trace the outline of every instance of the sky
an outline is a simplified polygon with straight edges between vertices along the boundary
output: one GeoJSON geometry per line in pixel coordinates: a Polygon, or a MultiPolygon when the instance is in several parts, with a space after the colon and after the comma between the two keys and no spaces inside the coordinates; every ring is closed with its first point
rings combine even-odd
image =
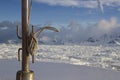
{"type": "MultiPolygon", "coordinates": [[[[103,19],[109,20],[113,17],[116,17],[119,23],[120,21],[120,0],[33,0],[32,11],[31,10],[30,23],[33,24],[50,24],[63,25],[63,26],[67,24],[72,21],[76,21],[82,24],[90,23],[94,23],[103,19]]],[[[20,22],[21,20],[21,0],[0,0],[0,21],[16,21],[20,22]]]]}
{"type": "MultiPolygon", "coordinates": [[[[61,31],[58,33],[48,33],[46,32],[41,35],[40,40],[48,42],[48,43],[53,41],[57,39],[58,43],[67,42],[76,42],[85,41],[92,37],[97,40],[101,39],[101,37],[103,37],[103,39],[106,34],[110,37],[112,36],[116,36],[119,37],[120,31],[120,0],[32,0],[32,7],[30,19],[30,24],[35,25],[35,28],[36,30],[40,27],[38,26],[42,27],[46,25],[49,25],[57,28],[61,31]]],[[[7,41],[16,39],[17,41],[16,32],[16,26],[17,24],[20,25],[21,19],[21,0],[0,0],[0,42],[7,42],[7,41]]]]}

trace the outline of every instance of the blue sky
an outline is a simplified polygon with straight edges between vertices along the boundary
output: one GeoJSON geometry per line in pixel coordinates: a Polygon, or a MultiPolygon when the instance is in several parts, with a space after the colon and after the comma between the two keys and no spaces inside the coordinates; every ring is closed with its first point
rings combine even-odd
{"type": "MultiPolygon", "coordinates": [[[[105,34],[112,35],[114,34],[119,35],[120,33],[120,0],[33,0],[33,2],[31,14],[30,19],[30,23],[34,25],[38,25],[38,24],[42,25],[42,28],[46,23],[47,25],[52,24],[52,26],[59,28],[61,32],[58,34],[48,34],[46,33],[48,41],[49,40],[51,40],[57,37],[58,39],[58,41],[64,41],[64,40],[68,41],[72,40],[76,42],[83,41],[81,40],[86,40],[90,37],[98,38],[104,35],[105,34]]],[[[15,28],[16,24],[12,22],[21,22],[21,0],[0,0],[0,32],[3,34],[0,34],[0,41],[7,41],[12,39],[16,39],[16,26],[15,28]]],[[[46,37],[43,36],[43,40],[44,42],[44,37],[46,40],[46,37]]]]}
{"type": "MultiPolygon", "coordinates": [[[[95,22],[99,21],[103,19],[109,20],[112,17],[116,17],[118,22],[120,22],[120,1],[118,0],[101,0],[102,5],[101,4],[99,5],[97,1],[92,1],[94,0],[89,1],[73,0],[33,0],[32,10],[30,19],[31,24],[40,24],[51,23],[59,25],[65,25],[69,23],[69,22],[74,20],[82,24],[91,22],[95,22]],[[102,8],[103,6],[104,12],[105,13],[102,13],[102,8]]],[[[0,0],[0,21],[6,21],[4,20],[13,21],[21,21],[21,0],[0,0]]]]}

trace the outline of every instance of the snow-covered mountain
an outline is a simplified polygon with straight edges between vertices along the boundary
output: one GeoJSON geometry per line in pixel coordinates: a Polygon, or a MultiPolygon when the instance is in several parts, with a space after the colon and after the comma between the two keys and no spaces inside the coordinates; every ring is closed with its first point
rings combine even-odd
{"type": "MultiPolygon", "coordinates": [[[[58,26],[56,27],[60,29],[60,32],[58,33],[50,31],[44,32],[40,35],[39,40],[40,43],[43,44],[80,44],[84,42],[96,43],[115,44],[115,42],[120,42],[120,26],[117,22],[117,19],[113,17],[109,20],[102,20],[97,23],[91,23],[84,25],[83,25],[76,21],[72,21],[66,26],[58,26]]],[[[18,24],[20,27],[20,23],[18,22],[2,21],[4,22],[0,22],[0,43],[9,43],[11,40],[12,44],[13,42],[17,43],[21,42],[21,41],[17,39],[16,34],[16,25],[18,24]]],[[[41,26],[42,25],[38,26],[40,25],[35,25],[35,28],[36,30],[40,28],[41,26]]],[[[53,26],[55,25],[50,25],[53,26]]]]}

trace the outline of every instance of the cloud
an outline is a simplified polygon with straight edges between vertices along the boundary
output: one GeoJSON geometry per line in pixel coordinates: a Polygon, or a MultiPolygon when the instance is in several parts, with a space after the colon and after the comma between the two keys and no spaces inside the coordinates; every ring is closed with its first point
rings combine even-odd
{"type": "Polygon", "coordinates": [[[100,8],[102,12],[103,13],[104,13],[104,9],[103,4],[101,0],[96,0],[98,1],[98,5],[100,8]]]}
{"type": "Polygon", "coordinates": [[[120,26],[117,22],[117,18],[113,17],[112,16],[110,20],[103,19],[99,21],[96,23],[89,23],[86,27],[85,29],[85,26],[80,24],[80,22],[75,21],[71,21],[68,26],[69,28],[70,29],[66,28],[63,28],[62,26],[61,30],[60,35],[57,35],[66,42],[72,41],[74,42],[78,42],[86,40],[90,37],[92,37],[96,39],[98,39],[103,36],[106,35],[110,36],[113,35],[115,36],[120,34],[119,29],[120,31],[120,26]]]}
{"type": "Polygon", "coordinates": [[[103,14],[104,12],[104,6],[115,7],[116,7],[120,6],[120,0],[35,0],[36,2],[43,3],[53,6],[57,6],[55,5],[59,6],[72,7],[76,7],[81,8],[79,7],[88,8],[98,8],[98,6],[103,14]]]}
{"type": "Polygon", "coordinates": [[[93,25],[93,28],[92,26],[90,30],[88,29],[87,29],[90,34],[89,36],[99,37],[105,35],[106,34],[110,35],[114,33],[111,33],[115,31],[113,31],[114,29],[119,27],[117,22],[117,18],[113,17],[109,20],[106,20],[104,19],[93,25]]]}
{"type": "MultiPolygon", "coordinates": [[[[60,28],[60,32],[59,33],[51,32],[47,32],[43,33],[40,37],[40,41],[44,43],[48,44],[52,42],[56,42],[56,44],[60,44],[65,42],[72,43],[70,42],[76,43],[87,40],[88,38],[93,37],[94,39],[98,39],[105,35],[110,35],[108,36],[115,35],[113,36],[119,35],[120,37],[120,26],[117,21],[118,21],[116,17],[111,17],[109,20],[103,19],[95,23],[90,23],[87,25],[86,23],[86,26],[83,25],[79,22],[74,20],[69,23],[68,26],[62,26],[58,28],[60,28]]],[[[16,23],[8,22],[4,21],[6,22],[0,22],[0,42],[8,42],[10,40],[14,40],[19,41],[16,36],[16,23]]],[[[36,26],[36,29],[40,28],[36,26]]]]}
{"type": "Polygon", "coordinates": [[[119,11],[120,11],[120,8],[116,9],[119,11]]]}
{"type": "Polygon", "coordinates": [[[79,1],[77,0],[34,0],[41,3],[46,3],[50,5],[55,5],[68,6],[79,6],[79,1]]]}
{"type": "Polygon", "coordinates": [[[47,36],[42,36],[40,40],[44,42],[50,42],[51,40],[51,38],[47,36]]]}
{"type": "Polygon", "coordinates": [[[41,3],[43,3],[48,4],[53,6],[56,5],[62,6],[66,6],[69,7],[67,6],[71,7],[69,6],[75,7],[79,7],[92,8],[97,8],[98,7],[98,3],[99,1],[99,5],[102,11],[103,11],[103,5],[108,6],[119,6],[120,4],[120,0],[34,0],[41,3]]]}
{"type": "Polygon", "coordinates": [[[1,22],[0,23],[0,43],[3,42],[8,42],[8,40],[15,40],[13,39],[17,40],[16,31],[16,25],[21,23],[13,22],[15,23],[8,21],[3,21],[1,22]]]}
{"type": "Polygon", "coordinates": [[[101,29],[106,30],[104,31],[109,31],[113,28],[117,26],[117,19],[114,17],[113,16],[110,20],[110,21],[105,20],[101,20],[98,24],[97,26],[101,29]]]}

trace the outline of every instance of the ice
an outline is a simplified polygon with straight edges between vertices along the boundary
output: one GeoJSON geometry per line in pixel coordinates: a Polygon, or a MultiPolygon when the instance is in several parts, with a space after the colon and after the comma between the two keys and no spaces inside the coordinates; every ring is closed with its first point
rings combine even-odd
{"type": "MultiPolygon", "coordinates": [[[[107,70],[99,68],[91,67],[84,66],[74,65],[66,64],[62,63],[58,63],[44,62],[37,62],[37,61],[33,64],[31,64],[31,70],[33,70],[35,74],[35,80],[120,80],[120,72],[112,70],[107,70]]],[[[0,60],[0,80],[16,80],[16,72],[21,69],[20,66],[21,68],[20,62],[18,62],[14,59],[10,60],[0,60]]]]}
{"type": "MultiPolygon", "coordinates": [[[[114,46],[108,45],[85,45],[81,44],[83,45],[40,45],[39,44],[37,53],[36,57],[36,61],[48,62],[61,63],[65,63],[75,65],[82,65],[94,67],[98,67],[107,69],[112,70],[112,69],[115,70],[119,70],[120,64],[119,66],[120,62],[120,46],[118,46],[112,45],[114,46]]],[[[0,59],[16,59],[17,61],[17,52],[18,48],[22,47],[21,46],[20,44],[0,44],[0,59]]]]}

